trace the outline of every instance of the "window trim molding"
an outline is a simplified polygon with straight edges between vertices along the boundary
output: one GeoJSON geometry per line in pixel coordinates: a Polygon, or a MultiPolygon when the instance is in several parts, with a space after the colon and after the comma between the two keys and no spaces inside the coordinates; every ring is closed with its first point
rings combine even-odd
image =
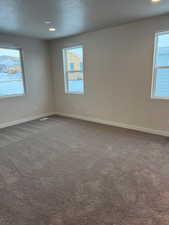
{"type": "Polygon", "coordinates": [[[76,44],[66,47],[62,48],[62,54],[63,64],[64,80],[64,94],[69,95],[85,95],[85,73],[84,58],[85,58],[84,51],[84,46],[82,44],[78,45],[74,45],[76,44]],[[70,49],[79,48],[77,47],[82,48],[83,52],[83,70],[75,71],[74,72],[82,72],[83,74],[83,92],[73,92],[68,90],[68,72],[72,72],[73,71],[67,71],[66,66],[66,60],[65,56],[66,50],[70,49]]]}
{"type": "Polygon", "coordinates": [[[18,50],[20,54],[21,67],[22,75],[23,89],[24,93],[22,94],[16,94],[6,95],[0,96],[0,100],[3,99],[9,98],[22,97],[26,96],[27,91],[26,90],[26,82],[25,77],[24,62],[24,56],[22,48],[18,47],[14,47],[13,45],[9,46],[11,45],[7,45],[7,46],[2,44],[1,46],[0,44],[0,48],[3,49],[9,49],[18,50]]]}
{"type": "Polygon", "coordinates": [[[169,100],[169,96],[165,97],[157,96],[154,95],[155,91],[156,79],[156,75],[157,69],[164,68],[169,68],[169,66],[156,66],[156,58],[158,53],[157,49],[158,45],[158,36],[161,34],[169,34],[169,29],[168,31],[164,31],[156,32],[154,36],[154,42],[153,42],[154,44],[153,59],[152,77],[151,88],[151,99],[154,100],[169,100]]]}

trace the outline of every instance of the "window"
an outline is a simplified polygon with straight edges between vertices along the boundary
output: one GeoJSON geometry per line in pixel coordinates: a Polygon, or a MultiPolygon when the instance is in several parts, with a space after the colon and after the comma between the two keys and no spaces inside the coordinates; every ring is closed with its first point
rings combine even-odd
{"type": "Polygon", "coordinates": [[[20,49],[16,49],[0,48],[0,97],[5,97],[12,96],[23,95],[24,93],[23,70],[22,61],[22,56],[21,51],[20,49]]]}
{"type": "Polygon", "coordinates": [[[67,48],[63,49],[64,70],[65,84],[65,91],[66,93],[83,94],[84,92],[84,80],[83,61],[83,47],[81,46],[76,46],[78,47],[67,48]]]}
{"type": "Polygon", "coordinates": [[[152,97],[152,98],[169,99],[169,32],[164,32],[160,33],[157,33],[155,39],[155,50],[154,59],[153,78],[152,97]]]}

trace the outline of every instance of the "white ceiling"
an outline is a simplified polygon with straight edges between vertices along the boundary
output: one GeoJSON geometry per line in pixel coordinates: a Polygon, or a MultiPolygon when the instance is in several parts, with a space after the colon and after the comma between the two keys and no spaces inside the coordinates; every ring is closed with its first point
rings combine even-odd
{"type": "Polygon", "coordinates": [[[105,26],[116,25],[144,18],[162,14],[169,13],[169,0],[163,0],[159,3],[151,3],[150,0],[0,0],[0,32],[5,32],[24,35],[45,39],[59,38],[84,32],[94,30],[105,27],[105,26]],[[48,26],[43,22],[50,19],[56,29],[56,32],[48,32],[48,26]]]}

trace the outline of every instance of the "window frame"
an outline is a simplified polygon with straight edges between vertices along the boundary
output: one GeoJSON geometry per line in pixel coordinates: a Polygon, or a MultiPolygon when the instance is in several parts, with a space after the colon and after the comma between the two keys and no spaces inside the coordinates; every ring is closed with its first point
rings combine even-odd
{"type": "Polygon", "coordinates": [[[18,50],[20,54],[21,69],[22,73],[23,90],[24,91],[23,94],[15,94],[5,95],[1,96],[0,94],[0,99],[10,98],[19,97],[26,96],[26,84],[25,77],[24,62],[24,56],[22,48],[18,47],[9,46],[1,45],[0,44],[0,49],[5,49],[18,50]]]}
{"type": "Polygon", "coordinates": [[[157,32],[155,33],[154,42],[154,47],[153,62],[152,77],[151,92],[151,99],[162,100],[169,100],[169,96],[162,96],[164,97],[160,96],[155,96],[156,81],[157,71],[159,69],[163,69],[168,68],[169,70],[169,66],[156,66],[156,63],[158,51],[158,38],[160,34],[169,34],[169,31],[159,31],[161,32],[157,32]]]}
{"type": "Polygon", "coordinates": [[[81,95],[85,95],[85,77],[84,60],[84,46],[82,45],[72,45],[74,46],[64,47],[62,50],[63,65],[64,79],[64,93],[66,94],[81,95]],[[69,82],[68,77],[68,73],[73,71],[69,70],[67,70],[67,66],[66,51],[70,49],[74,49],[76,48],[82,48],[83,53],[83,57],[82,61],[83,65],[83,70],[75,70],[72,72],[82,72],[83,74],[83,91],[81,92],[75,92],[69,91],[68,80],[69,82]]]}

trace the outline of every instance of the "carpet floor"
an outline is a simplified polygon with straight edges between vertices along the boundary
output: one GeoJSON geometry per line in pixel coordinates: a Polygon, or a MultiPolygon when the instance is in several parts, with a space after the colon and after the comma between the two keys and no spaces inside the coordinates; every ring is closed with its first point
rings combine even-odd
{"type": "Polygon", "coordinates": [[[43,122],[38,120],[0,130],[0,225],[169,225],[169,138],[118,128],[101,125],[93,123],[59,117],[50,117],[49,120],[43,122]]]}

